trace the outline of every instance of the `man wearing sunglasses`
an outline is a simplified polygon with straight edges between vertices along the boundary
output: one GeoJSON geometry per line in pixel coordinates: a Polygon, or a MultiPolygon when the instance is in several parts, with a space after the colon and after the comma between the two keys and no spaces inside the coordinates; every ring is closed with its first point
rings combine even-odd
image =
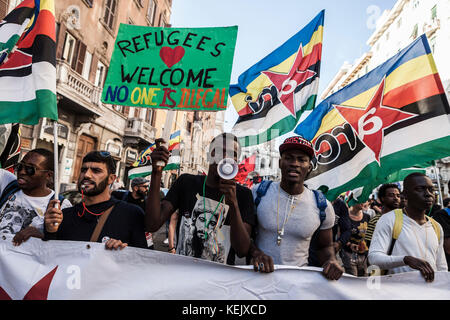
{"type": "MultiPolygon", "coordinates": [[[[15,245],[19,245],[31,237],[43,238],[44,224],[44,214],[48,205],[50,200],[54,197],[54,191],[47,187],[53,182],[53,174],[54,168],[53,157],[53,153],[45,149],[35,149],[28,152],[22,160],[14,167],[17,177],[13,174],[3,169],[0,169],[0,233],[15,234],[13,241],[15,245]]],[[[68,200],[64,200],[62,204],[63,208],[72,206],[68,200]]]]}
{"type": "Polygon", "coordinates": [[[70,208],[60,210],[52,205],[58,200],[52,200],[51,205],[45,216],[45,239],[56,240],[89,241],[105,243],[106,249],[122,249],[129,245],[135,247],[147,248],[144,224],[144,213],[140,207],[111,197],[110,186],[115,180],[116,164],[109,152],[101,151],[93,151],[84,156],[82,162],[81,171],[78,181],[78,189],[82,196],[82,202],[70,208]]]}

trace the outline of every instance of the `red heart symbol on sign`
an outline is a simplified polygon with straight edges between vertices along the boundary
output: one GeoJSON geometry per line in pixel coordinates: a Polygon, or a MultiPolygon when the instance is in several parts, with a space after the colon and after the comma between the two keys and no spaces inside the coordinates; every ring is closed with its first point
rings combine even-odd
{"type": "Polygon", "coordinates": [[[182,59],[185,53],[185,49],[180,46],[178,46],[174,48],[173,49],[169,47],[162,47],[160,51],[160,56],[162,60],[167,66],[169,68],[170,68],[177,63],[182,59]]]}

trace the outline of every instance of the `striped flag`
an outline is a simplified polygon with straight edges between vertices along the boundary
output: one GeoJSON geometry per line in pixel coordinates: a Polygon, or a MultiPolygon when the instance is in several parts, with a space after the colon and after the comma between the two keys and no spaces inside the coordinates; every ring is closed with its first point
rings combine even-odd
{"type": "Polygon", "coordinates": [[[55,120],[58,118],[56,96],[56,56],[55,33],[54,0],[25,0],[0,22],[0,124],[17,122],[25,124],[34,125],[39,122],[39,118],[44,117],[55,120]]]}
{"type": "Polygon", "coordinates": [[[450,109],[426,36],[423,35],[406,48],[372,71],[324,100],[296,129],[296,133],[313,142],[317,156],[317,162],[306,183],[313,188],[319,188],[326,193],[328,199],[333,200],[344,191],[362,188],[358,201],[365,201],[373,189],[387,180],[389,175],[402,169],[415,166],[422,167],[433,160],[450,156],[450,109]]]}
{"type": "Polygon", "coordinates": [[[239,118],[231,131],[239,138],[243,147],[260,144],[269,141],[293,130],[303,112],[314,108],[318,91],[323,32],[324,12],[323,10],[305,27],[278,48],[239,76],[237,85],[231,85],[229,90],[232,102],[238,113],[239,118]]]}
{"type": "MultiPolygon", "coordinates": [[[[155,143],[145,149],[139,156],[137,160],[133,165],[133,169],[129,170],[128,175],[129,179],[133,179],[137,177],[145,177],[151,175],[152,169],[150,155],[156,147],[155,143]]],[[[181,131],[179,130],[170,135],[169,139],[169,143],[168,150],[172,153],[167,164],[163,170],[166,171],[171,170],[175,170],[179,169],[181,161],[180,153],[181,131]]]]}

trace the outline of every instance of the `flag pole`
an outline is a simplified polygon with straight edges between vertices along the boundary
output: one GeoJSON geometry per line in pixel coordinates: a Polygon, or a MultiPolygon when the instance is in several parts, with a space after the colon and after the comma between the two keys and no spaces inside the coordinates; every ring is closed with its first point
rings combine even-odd
{"type": "Polygon", "coordinates": [[[437,169],[436,163],[437,162],[433,161],[434,166],[434,170],[436,177],[438,187],[439,195],[439,202],[436,203],[443,205],[442,193],[441,188],[440,180],[438,168],[437,169]]]}
{"type": "Polygon", "coordinates": [[[58,132],[57,134],[58,124],[56,120],[53,123],[54,144],[54,188],[55,194],[53,199],[58,200],[59,196],[59,175],[58,154],[58,132]]]}
{"type": "MultiPolygon", "coordinates": [[[[166,143],[164,145],[167,147],[169,144],[169,140],[171,132],[172,126],[175,116],[176,111],[172,110],[168,110],[166,116],[166,118],[162,134],[162,138],[164,139],[166,143]]],[[[160,161],[156,164],[159,166],[163,166],[165,165],[164,162],[160,161]]]]}

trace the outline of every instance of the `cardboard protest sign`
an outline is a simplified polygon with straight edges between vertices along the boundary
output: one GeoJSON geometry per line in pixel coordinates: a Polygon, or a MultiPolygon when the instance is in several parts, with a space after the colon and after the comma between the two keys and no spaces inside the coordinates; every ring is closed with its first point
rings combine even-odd
{"type": "Polygon", "coordinates": [[[107,77],[102,94],[102,102],[109,104],[154,108],[161,108],[177,110],[189,110],[218,111],[226,109],[231,70],[237,33],[237,26],[214,28],[159,28],[121,24],[118,33],[107,77]]]}

